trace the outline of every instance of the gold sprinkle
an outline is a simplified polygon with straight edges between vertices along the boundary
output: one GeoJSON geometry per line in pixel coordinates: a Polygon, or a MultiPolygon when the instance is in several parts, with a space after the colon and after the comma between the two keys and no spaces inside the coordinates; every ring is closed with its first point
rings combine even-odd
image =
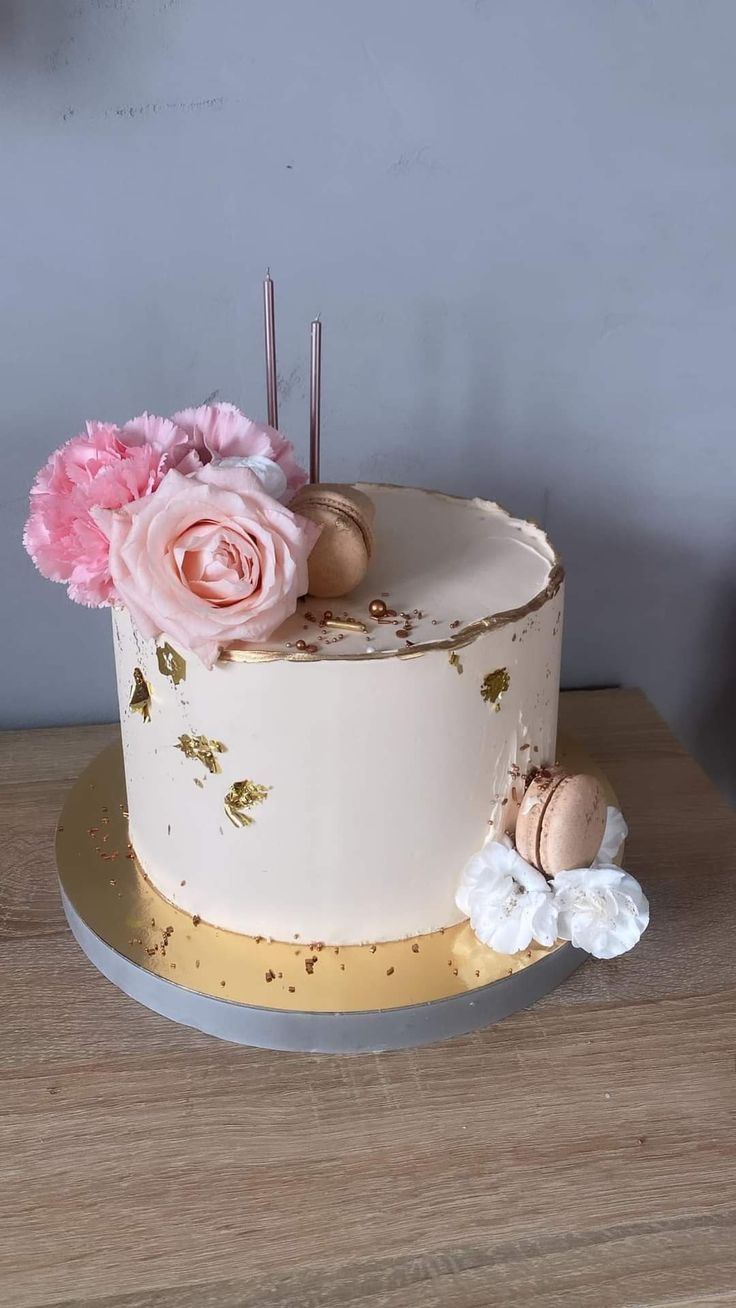
{"type": "Polygon", "coordinates": [[[135,667],[133,672],[134,686],[129,704],[130,711],[140,713],[145,723],[150,721],[151,689],[139,667],[135,667]]]}
{"type": "Polygon", "coordinates": [[[458,674],[463,675],[464,669],[460,657],[457,652],[452,651],[449,655],[449,664],[457,670],[458,674]]]}
{"type": "Polygon", "coordinates": [[[420,948],[418,943],[414,942],[411,947],[413,953],[415,953],[415,954],[420,952],[420,948]]]}
{"type": "Polygon", "coordinates": [[[253,824],[254,820],[249,811],[252,807],[265,801],[272,787],[259,784],[247,779],[233,783],[227,793],[224,800],[225,811],[228,817],[235,826],[246,827],[253,824]]]}
{"type": "Polygon", "coordinates": [[[275,974],[272,969],[268,969],[265,973],[265,979],[268,983],[272,982],[275,978],[275,974]]]}
{"type": "Polygon", "coordinates": [[[186,679],[186,660],[166,641],[162,646],[157,647],[157,660],[159,669],[162,675],[169,677],[175,686],[186,679]]]}
{"type": "Polygon", "coordinates": [[[495,706],[495,711],[500,711],[500,700],[502,695],[509,690],[510,678],[507,668],[498,668],[484,677],[481,687],[481,696],[484,701],[495,706]]]}
{"type": "Polygon", "coordinates": [[[348,632],[361,633],[365,633],[367,629],[365,624],[357,619],[347,618],[343,619],[325,618],[323,625],[327,628],[348,632]]]}
{"type": "Polygon", "coordinates": [[[393,975],[395,970],[393,966],[390,966],[386,971],[386,975],[389,976],[393,975]]]}
{"type": "Polygon", "coordinates": [[[226,752],[226,746],[220,741],[201,735],[192,736],[185,734],[179,737],[175,747],[183,753],[187,759],[198,761],[212,774],[220,773],[222,769],[216,755],[226,752]]]}
{"type": "Polygon", "coordinates": [[[288,988],[288,992],[293,994],[294,992],[295,994],[296,987],[293,985],[289,985],[288,988]]]}

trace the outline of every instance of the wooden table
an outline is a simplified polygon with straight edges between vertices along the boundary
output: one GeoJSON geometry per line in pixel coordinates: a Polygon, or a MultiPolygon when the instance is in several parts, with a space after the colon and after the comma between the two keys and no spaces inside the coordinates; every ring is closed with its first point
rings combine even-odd
{"type": "Polygon", "coordinates": [[[654,923],[636,952],[609,963],[589,963],[542,1004],[482,1033],[418,1051],[348,1058],[277,1054],[233,1047],[169,1023],[130,1001],[93,970],[65,927],[56,889],[52,837],[65,790],[84,765],[114,734],[111,726],[10,733],[0,738],[0,1003],[0,1303],[16,1308],[55,1304],[129,1308],[485,1308],[489,1305],[696,1305],[736,1303],[736,949],[733,906],[736,883],[736,817],[637,691],[567,693],[561,721],[609,772],[633,830],[626,864],[650,892],[654,923]]]}

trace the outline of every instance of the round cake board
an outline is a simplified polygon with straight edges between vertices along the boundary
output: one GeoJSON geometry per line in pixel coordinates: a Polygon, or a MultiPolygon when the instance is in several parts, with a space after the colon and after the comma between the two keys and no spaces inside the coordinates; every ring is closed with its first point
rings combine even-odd
{"type": "MultiPolygon", "coordinates": [[[[467,922],[412,939],[359,946],[332,946],[316,942],[280,942],[230,933],[188,915],[160,895],[143,873],[128,842],[124,772],[120,742],[113,743],[96,758],[74,784],[62,811],[57,832],[57,859],[63,908],[75,939],[94,966],[124,993],[164,1017],[234,1043],[279,1050],[333,1053],[373,1052],[418,1046],[477,1030],[531,1005],[566,979],[588,955],[565,942],[546,950],[536,945],[519,955],[503,956],[479,944],[467,922]]],[[[616,798],[601,771],[570,742],[560,741],[559,758],[568,769],[592,771],[603,781],[612,804],[616,798]]]]}

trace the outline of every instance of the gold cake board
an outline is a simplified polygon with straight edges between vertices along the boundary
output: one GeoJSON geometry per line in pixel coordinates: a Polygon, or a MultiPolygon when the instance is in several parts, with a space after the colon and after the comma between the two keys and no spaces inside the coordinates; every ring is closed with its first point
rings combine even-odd
{"type": "MultiPolygon", "coordinates": [[[[76,940],[97,969],[130,997],[168,1018],[233,1042],[267,1048],[316,1052],[358,1052],[411,1047],[479,1029],[533,1003],[568,977],[587,955],[566,943],[547,949],[536,946],[515,957],[495,953],[479,943],[467,923],[410,939],[360,946],[331,946],[312,941],[278,942],[236,934],[195,919],[166,900],[146,878],[128,843],[125,785],[120,741],[106,748],[79,777],[68,796],[59,821],[56,850],[63,907],[76,940]]],[[[616,797],[598,768],[569,741],[560,741],[559,758],[569,769],[593,771],[602,779],[612,803],[616,797]]]]}

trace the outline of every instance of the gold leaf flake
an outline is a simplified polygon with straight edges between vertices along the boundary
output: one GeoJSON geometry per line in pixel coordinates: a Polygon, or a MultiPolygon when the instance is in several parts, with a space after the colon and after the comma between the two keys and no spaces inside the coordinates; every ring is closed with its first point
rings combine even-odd
{"type": "Polygon", "coordinates": [[[150,721],[151,689],[139,667],[135,667],[133,673],[134,685],[129,705],[130,710],[141,714],[145,723],[150,721]]]}
{"type": "Polygon", "coordinates": [[[164,675],[169,677],[175,686],[186,679],[186,660],[167,642],[156,649],[159,670],[164,675]]]}
{"type": "Polygon", "coordinates": [[[249,811],[254,805],[261,803],[267,798],[271,787],[258,784],[250,780],[246,779],[233,783],[227,793],[224,800],[225,813],[234,825],[244,827],[252,825],[254,820],[249,811]]]}
{"type": "Polygon", "coordinates": [[[463,675],[464,669],[459,654],[454,651],[449,654],[449,664],[457,670],[458,674],[463,675]]]}
{"type": "Polygon", "coordinates": [[[510,677],[507,668],[499,668],[486,675],[481,686],[481,696],[484,701],[494,705],[496,712],[500,711],[500,701],[503,694],[510,688],[510,677]]]}
{"type": "Polygon", "coordinates": [[[201,735],[192,736],[185,734],[179,737],[175,747],[182,751],[187,758],[200,762],[212,774],[222,772],[216,754],[226,752],[226,746],[220,741],[201,735]]]}

